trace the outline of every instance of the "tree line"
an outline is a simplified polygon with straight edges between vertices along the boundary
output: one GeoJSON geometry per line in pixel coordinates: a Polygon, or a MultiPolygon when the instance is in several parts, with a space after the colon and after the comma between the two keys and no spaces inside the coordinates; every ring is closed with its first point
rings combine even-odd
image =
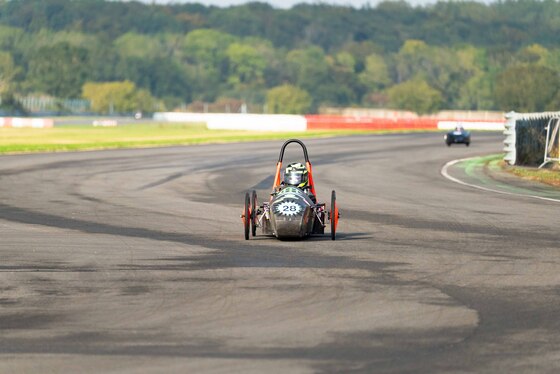
{"type": "Polygon", "coordinates": [[[279,9],[258,2],[224,8],[194,4],[169,4],[165,5],[97,0],[2,0],[0,4],[0,93],[4,111],[17,108],[18,97],[33,95],[70,99],[83,98],[91,101],[91,110],[99,113],[200,108],[201,104],[228,107],[242,102],[270,113],[313,113],[323,106],[353,106],[412,110],[422,114],[442,109],[540,111],[560,109],[560,47],[556,41],[560,26],[560,3],[552,0],[510,0],[487,4],[472,2],[439,2],[433,5],[415,7],[403,1],[392,1],[358,8],[320,4],[301,4],[288,9],[279,9]]]}

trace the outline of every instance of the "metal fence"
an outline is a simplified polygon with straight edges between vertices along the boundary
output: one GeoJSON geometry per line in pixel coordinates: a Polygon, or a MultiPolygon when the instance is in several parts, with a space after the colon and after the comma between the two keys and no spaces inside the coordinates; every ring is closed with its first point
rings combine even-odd
{"type": "Polygon", "coordinates": [[[46,96],[25,96],[21,97],[17,97],[17,99],[28,113],[57,113],[80,114],[89,113],[91,109],[90,101],[81,99],[62,99],[46,96]]]}
{"type": "Polygon", "coordinates": [[[556,119],[560,118],[560,112],[526,113],[516,113],[512,112],[507,114],[506,131],[503,133],[506,135],[505,146],[506,155],[504,158],[508,163],[523,166],[542,166],[549,153],[558,153],[558,145],[551,138],[550,133],[556,123],[556,119]]]}

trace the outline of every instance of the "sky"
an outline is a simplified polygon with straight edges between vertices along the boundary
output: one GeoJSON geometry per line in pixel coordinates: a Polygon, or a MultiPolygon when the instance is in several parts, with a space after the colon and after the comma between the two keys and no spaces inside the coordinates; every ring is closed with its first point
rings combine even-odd
{"type": "MultiPolygon", "coordinates": [[[[298,3],[326,3],[324,4],[351,6],[358,8],[368,4],[374,6],[381,0],[327,0],[323,1],[311,0],[257,0],[259,1],[268,3],[277,8],[289,8],[298,3]]],[[[162,4],[171,3],[184,3],[195,2],[207,5],[212,5],[224,7],[251,2],[250,0],[170,0],[142,0],[143,2],[150,3],[158,3],[162,4]]],[[[422,5],[435,3],[437,0],[407,0],[408,3],[412,5],[422,5]]]]}

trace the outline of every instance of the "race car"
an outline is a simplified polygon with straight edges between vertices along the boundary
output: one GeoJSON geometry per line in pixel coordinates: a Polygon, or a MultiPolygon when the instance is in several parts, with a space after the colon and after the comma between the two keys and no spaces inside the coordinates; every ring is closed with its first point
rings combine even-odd
{"type": "Polygon", "coordinates": [[[328,222],[330,226],[330,238],[335,241],[339,214],[336,198],[336,192],[332,190],[330,205],[327,209],[326,203],[317,203],[317,197],[312,172],[312,166],[309,160],[306,146],[299,139],[289,139],[282,145],[279,158],[276,167],[276,172],[269,200],[259,205],[256,191],[248,192],[245,195],[244,209],[241,215],[245,239],[248,240],[250,230],[252,235],[256,237],[257,227],[261,229],[262,234],[273,236],[279,239],[300,239],[315,235],[323,235],[328,222]],[[293,163],[289,164],[282,176],[282,164],[285,150],[288,145],[293,143],[298,144],[302,147],[305,163],[293,163]]]}
{"type": "Polygon", "coordinates": [[[467,146],[471,145],[470,144],[471,139],[470,132],[466,130],[461,126],[456,126],[455,129],[449,132],[445,135],[444,134],[444,139],[447,145],[447,146],[451,146],[451,144],[456,143],[462,143],[466,145],[467,146]]]}

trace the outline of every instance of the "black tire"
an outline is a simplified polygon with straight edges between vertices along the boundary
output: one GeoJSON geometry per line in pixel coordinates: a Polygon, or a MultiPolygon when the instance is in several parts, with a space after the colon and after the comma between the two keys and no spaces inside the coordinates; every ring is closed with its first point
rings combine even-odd
{"type": "Polygon", "coordinates": [[[252,191],[251,206],[251,228],[252,236],[254,237],[256,236],[257,224],[258,220],[257,211],[258,207],[257,194],[255,190],[252,191]]]}
{"type": "Polygon", "coordinates": [[[333,189],[331,196],[331,209],[330,213],[331,233],[331,239],[334,240],[336,239],[336,228],[338,217],[338,212],[336,204],[336,193],[333,189]]]}
{"type": "Polygon", "coordinates": [[[471,143],[467,142],[465,144],[468,148],[470,144],[471,143]]]}
{"type": "Polygon", "coordinates": [[[250,196],[248,192],[247,192],[245,196],[244,213],[244,221],[243,219],[244,227],[244,234],[245,240],[249,240],[249,232],[251,216],[250,207],[250,196]]]}

